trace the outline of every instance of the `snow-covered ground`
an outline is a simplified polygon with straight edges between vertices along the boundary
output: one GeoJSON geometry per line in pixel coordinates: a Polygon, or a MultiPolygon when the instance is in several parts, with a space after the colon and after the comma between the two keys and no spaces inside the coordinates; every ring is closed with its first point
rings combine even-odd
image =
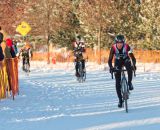
{"type": "Polygon", "coordinates": [[[68,63],[52,65],[48,65],[42,62],[32,62],[30,75],[28,76],[19,69],[19,77],[20,95],[16,96],[15,100],[7,99],[0,101],[0,130],[160,130],[160,64],[138,64],[137,76],[133,79],[134,89],[131,93],[130,98],[128,103],[129,107],[129,113],[125,113],[126,110],[117,108],[117,98],[115,88],[115,81],[111,79],[111,76],[108,72],[108,68],[104,65],[98,65],[94,63],[87,63],[87,80],[83,83],[78,83],[74,75],[74,67],[73,63],[68,63]]]}

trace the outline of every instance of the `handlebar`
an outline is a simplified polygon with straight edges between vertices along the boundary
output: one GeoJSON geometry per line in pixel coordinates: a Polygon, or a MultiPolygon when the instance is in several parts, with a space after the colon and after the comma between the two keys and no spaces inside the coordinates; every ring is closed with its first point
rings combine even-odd
{"type": "MultiPolygon", "coordinates": [[[[122,68],[123,69],[118,69],[114,68],[111,73],[112,80],[113,78],[113,73],[116,72],[121,72],[128,71],[126,69],[122,68]]],[[[135,69],[133,69],[134,75],[136,77],[135,69]]]]}
{"type": "Polygon", "coordinates": [[[124,69],[116,69],[114,68],[111,73],[111,75],[113,80],[113,73],[116,72],[123,72],[128,70],[124,69]]]}
{"type": "Polygon", "coordinates": [[[126,69],[114,69],[113,72],[119,72],[128,71],[126,69]]]}

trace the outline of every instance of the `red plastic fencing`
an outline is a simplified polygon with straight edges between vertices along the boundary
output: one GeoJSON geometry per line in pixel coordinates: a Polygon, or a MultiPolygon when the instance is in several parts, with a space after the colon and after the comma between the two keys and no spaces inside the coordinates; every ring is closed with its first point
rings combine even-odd
{"type": "MultiPolygon", "coordinates": [[[[156,63],[160,63],[160,51],[158,50],[136,50],[135,49],[134,54],[137,60],[137,62],[146,63],[152,63],[150,62],[156,63]]],[[[86,51],[86,53],[84,57],[88,59],[88,61],[96,62],[100,63],[101,60],[101,63],[107,63],[109,55],[109,50],[106,50],[104,49],[100,51],[96,51],[90,48],[87,48],[86,51]]],[[[73,59],[73,53],[70,51],[63,53],[65,52],[60,53],[62,52],[56,53],[58,52],[53,53],[55,52],[50,53],[50,60],[51,62],[54,61],[54,63],[57,62],[64,62],[73,61],[74,57],[73,59]]],[[[33,60],[46,61],[47,61],[47,53],[43,53],[35,52],[33,54],[33,60]]]]}

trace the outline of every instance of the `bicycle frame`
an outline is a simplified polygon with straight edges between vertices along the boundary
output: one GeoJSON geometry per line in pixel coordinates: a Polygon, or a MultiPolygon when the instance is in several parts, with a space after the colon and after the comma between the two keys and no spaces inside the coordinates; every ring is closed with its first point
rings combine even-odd
{"type": "MultiPolygon", "coordinates": [[[[125,71],[126,71],[128,70],[124,69],[124,65],[121,70],[117,69],[112,72],[114,72],[121,72],[121,88],[122,98],[123,102],[125,102],[125,109],[128,114],[128,105],[127,101],[129,98],[129,94],[128,83],[125,75],[125,71]]],[[[113,78],[113,73],[112,74],[112,80],[113,78]]],[[[124,103],[123,105],[124,108],[124,103]]]]}
{"type": "Polygon", "coordinates": [[[122,67],[121,74],[121,90],[123,102],[125,103],[125,107],[127,114],[128,112],[128,105],[127,101],[129,98],[129,93],[128,84],[125,74],[126,69],[125,71],[124,67],[122,67]]]}
{"type": "Polygon", "coordinates": [[[24,63],[24,69],[27,74],[29,71],[29,67],[28,58],[25,58],[24,63]]]}

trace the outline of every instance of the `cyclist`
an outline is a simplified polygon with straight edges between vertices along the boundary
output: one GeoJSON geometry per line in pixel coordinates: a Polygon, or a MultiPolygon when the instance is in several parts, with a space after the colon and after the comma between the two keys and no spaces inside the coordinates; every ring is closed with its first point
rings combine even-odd
{"type": "MultiPolygon", "coordinates": [[[[128,74],[128,82],[129,90],[133,90],[134,89],[132,84],[132,80],[133,70],[132,68],[136,69],[136,60],[129,45],[125,42],[125,39],[123,35],[117,35],[115,38],[114,43],[111,48],[110,51],[108,62],[108,64],[110,68],[110,73],[113,73],[113,71],[116,67],[116,69],[121,69],[123,65],[126,69],[128,74]],[[114,68],[112,65],[112,60],[114,56],[114,68]],[[133,62],[133,66],[132,64],[133,62]]],[[[116,89],[117,95],[119,99],[118,107],[121,108],[123,103],[122,98],[121,91],[121,87],[120,83],[121,79],[121,72],[117,72],[115,73],[116,85],[116,89]]]]}
{"type": "MultiPolygon", "coordinates": [[[[22,69],[25,70],[24,66],[25,64],[25,59],[26,59],[29,66],[30,68],[30,58],[32,58],[33,54],[32,56],[32,51],[31,46],[27,41],[25,44],[21,49],[19,53],[19,56],[22,56],[22,69]]],[[[30,70],[29,69],[29,71],[30,71],[30,70]]]]}
{"type": "Polygon", "coordinates": [[[80,61],[82,64],[82,68],[84,72],[85,70],[84,71],[85,67],[85,60],[83,56],[83,55],[85,52],[85,45],[84,41],[81,37],[77,37],[79,38],[73,42],[73,50],[74,56],[75,66],[76,74],[75,74],[78,78],[80,75],[78,72],[78,62],[80,61]]]}

